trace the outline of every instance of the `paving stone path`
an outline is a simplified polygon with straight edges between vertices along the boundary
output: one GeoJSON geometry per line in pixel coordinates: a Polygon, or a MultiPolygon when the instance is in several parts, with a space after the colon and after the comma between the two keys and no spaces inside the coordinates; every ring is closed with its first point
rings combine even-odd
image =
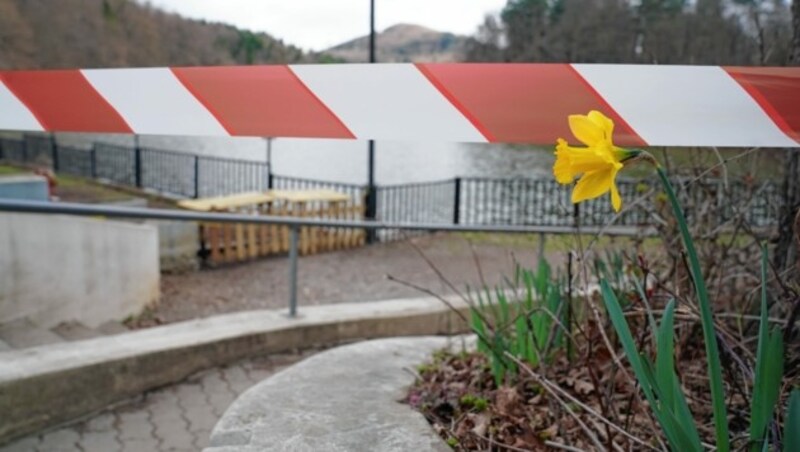
{"type": "Polygon", "coordinates": [[[201,372],[191,377],[184,382],[145,394],[140,399],[97,415],[82,422],[38,435],[32,435],[0,448],[0,452],[134,452],[198,451],[206,447],[212,428],[236,397],[250,387],[285,367],[311,354],[307,352],[299,354],[285,354],[254,358],[234,365],[221,367],[201,372]]]}

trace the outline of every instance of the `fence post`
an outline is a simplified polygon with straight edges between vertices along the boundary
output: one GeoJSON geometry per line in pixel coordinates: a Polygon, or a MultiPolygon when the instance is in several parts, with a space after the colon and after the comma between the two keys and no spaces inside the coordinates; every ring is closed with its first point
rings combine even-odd
{"type": "Polygon", "coordinates": [[[462,180],[461,177],[456,177],[454,180],[454,194],[453,217],[453,224],[460,225],[460,213],[461,191],[461,184],[462,180]]]}
{"type": "Polygon", "coordinates": [[[289,317],[296,317],[297,313],[297,270],[298,248],[298,241],[299,229],[297,225],[291,225],[290,228],[289,273],[289,317]]]}
{"type": "MultiPolygon", "coordinates": [[[[377,187],[373,184],[366,186],[365,209],[365,220],[375,220],[377,211],[377,187]]],[[[375,229],[370,229],[366,231],[366,241],[371,244],[377,241],[377,235],[375,229]]]]}
{"type": "Polygon", "coordinates": [[[194,159],[194,197],[195,199],[199,198],[199,156],[195,154],[194,159]]]}
{"type": "Polygon", "coordinates": [[[97,179],[97,173],[96,150],[96,143],[94,143],[90,151],[90,171],[92,179],[97,179]]]}
{"type": "Polygon", "coordinates": [[[576,229],[580,227],[580,207],[578,203],[575,203],[573,208],[573,225],[576,229]]]}
{"type": "Polygon", "coordinates": [[[58,172],[59,170],[58,148],[55,136],[52,132],[50,135],[51,159],[53,172],[58,172]]]}
{"type": "Polygon", "coordinates": [[[135,185],[138,189],[142,187],[141,160],[141,149],[138,145],[138,140],[134,149],[134,171],[135,185]]]}

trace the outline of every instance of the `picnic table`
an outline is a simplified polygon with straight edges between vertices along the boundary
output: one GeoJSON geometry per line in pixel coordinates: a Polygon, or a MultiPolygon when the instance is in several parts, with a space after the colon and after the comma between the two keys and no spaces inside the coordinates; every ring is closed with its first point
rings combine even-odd
{"type": "MultiPolygon", "coordinates": [[[[179,206],[186,209],[207,212],[233,212],[243,214],[285,216],[308,218],[350,220],[363,220],[364,201],[334,190],[318,189],[314,190],[271,190],[263,192],[249,192],[217,197],[179,201],[179,206]]],[[[233,223],[201,223],[200,228],[201,255],[212,264],[239,262],[266,256],[287,253],[289,249],[289,227],[276,225],[233,223]]],[[[301,227],[299,233],[298,253],[305,255],[360,246],[365,243],[365,231],[344,228],[301,227]]]]}

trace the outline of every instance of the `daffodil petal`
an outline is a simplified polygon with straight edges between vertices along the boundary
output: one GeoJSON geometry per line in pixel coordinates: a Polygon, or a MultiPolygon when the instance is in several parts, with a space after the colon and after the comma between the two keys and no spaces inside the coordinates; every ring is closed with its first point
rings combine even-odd
{"type": "Polygon", "coordinates": [[[614,124],[612,120],[604,115],[600,112],[592,109],[586,117],[602,129],[604,135],[604,139],[610,143],[613,133],[614,128],[614,124]]]}
{"type": "Polygon", "coordinates": [[[621,208],[622,204],[622,200],[617,187],[615,183],[612,182],[611,187],[611,199],[612,207],[614,208],[615,212],[619,212],[621,208]]]}
{"type": "Polygon", "coordinates": [[[571,199],[573,203],[578,203],[589,199],[593,199],[598,197],[609,191],[614,184],[614,177],[616,172],[612,166],[606,169],[585,173],[578,182],[573,190],[571,199]]]}
{"type": "Polygon", "coordinates": [[[584,144],[591,147],[605,140],[605,132],[602,126],[590,119],[585,115],[570,115],[568,118],[570,128],[575,137],[584,144]]]}
{"type": "Polygon", "coordinates": [[[564,139],[559,138],[557,142],[556,151],[556,160],[553,167],[554,176],[559,183],[563,184],[567,184],[571,183],[576,175],[572,167],[571,155],[572,151],[564,139]]]}

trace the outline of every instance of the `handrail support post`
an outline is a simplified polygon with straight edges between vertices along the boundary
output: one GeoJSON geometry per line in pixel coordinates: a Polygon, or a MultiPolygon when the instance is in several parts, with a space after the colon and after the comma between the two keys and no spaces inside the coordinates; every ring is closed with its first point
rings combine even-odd
{"type": "Polygon", "coordinates": [[[299,227],[296,225],[291,225],[290,230],[289,268],[289,317],[297,317],[297,265],[298,255],[299,227]]]}

